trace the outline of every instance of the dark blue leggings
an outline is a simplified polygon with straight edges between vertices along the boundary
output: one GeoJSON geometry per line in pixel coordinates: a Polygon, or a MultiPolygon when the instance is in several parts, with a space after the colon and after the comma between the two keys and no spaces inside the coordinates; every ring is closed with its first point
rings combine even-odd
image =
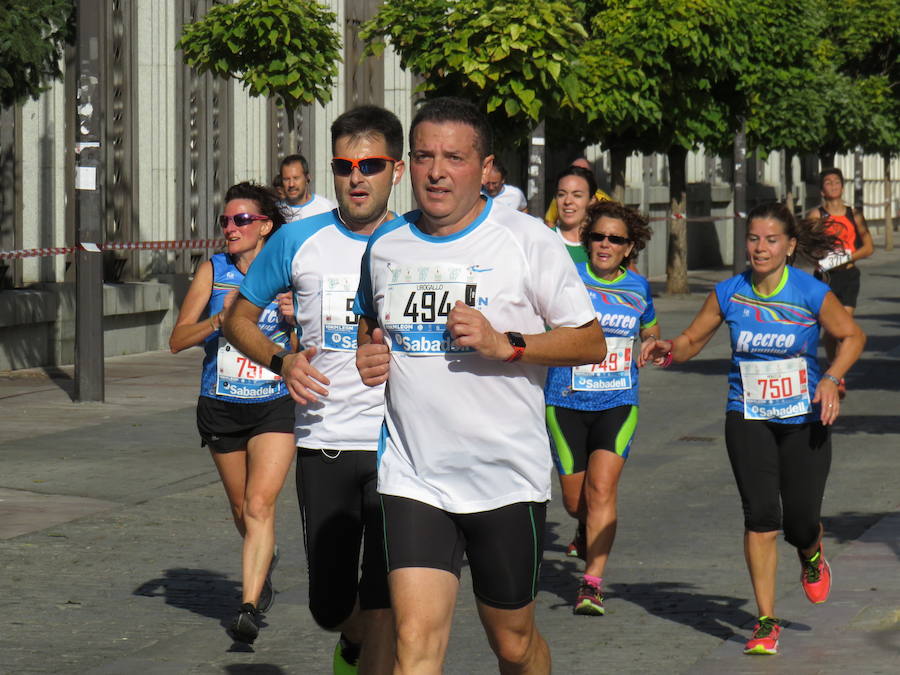
{"type": "Polygon", "coordinates": [[[783,529],[786,541],[799,549],[810,548],[818,540],[822,500],[831,462],[830,431],[820,423],[788,424],[770,421],[745,420],[740,412],[730,411],[726,415],[725,435],[729,458],[741,497],[746,529],[755,532],[768,532],[783,529]]]}

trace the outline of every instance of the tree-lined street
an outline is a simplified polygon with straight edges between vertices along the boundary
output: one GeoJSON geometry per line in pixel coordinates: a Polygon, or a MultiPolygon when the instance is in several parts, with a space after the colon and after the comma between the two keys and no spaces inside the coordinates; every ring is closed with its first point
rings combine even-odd
{"type": "MultiPolygon", "coordinates": [[[[8,602],[0,645],[0,673],[328,673],[335,640],[322,634],[308,614],[305,564],[292,479],[281,495],[278,531],[283,556],[275,580],[278,598],[252,651],[233,646],[223,629],[239,593],[239,548],[222,489],[207,452],[199,447],[193,422],[200,352],[190,350],[177,356],[159,352],[107,360],[107,404],[72,404],[69,375],[24,371],[0,376],[5,421],[0,433],[4,472],[0,481],[0,554],[4,562],[3,590],[8,602]]],[[[792,624],[782,637],[782,653],[776,657],[744,657],[739,649],[754,623],[751,592],[740,550],[741,510],[724,451],[723,422],[727,337],[721,332],[698,359],[682,366],[644,372],[638,436],[621,483],[619,536],[607,575],[607,616],[595,618],[572,616],[570,595],[582,563],[563,555],[574,528],[557,498],[551,503],[537,620],[550,643],[557,672],[695,672],[892,673],[899,644],[897,609],[900,605],[900,507],[896,458],[900,440],[900,339],[897,289],[900,254],[879,251],[861,264],[863,281],[858,318],[869,339],[865,354],[848,379],[849,394],[834,435],[834,461],[825,504],[826,548],[835,573],[835,588],[827,605],[812,606],[802,597],[794,551],[781,542],[779,610],[792,624]]],[[[495,669],[471,600],[466,570],[446,666],[448,674],[494,673],[495,669]]],[[[690,274],[691,296],[655,298],[664,337],[685,327],[713,283],[729,273],[724,270],[690,274]]]]}

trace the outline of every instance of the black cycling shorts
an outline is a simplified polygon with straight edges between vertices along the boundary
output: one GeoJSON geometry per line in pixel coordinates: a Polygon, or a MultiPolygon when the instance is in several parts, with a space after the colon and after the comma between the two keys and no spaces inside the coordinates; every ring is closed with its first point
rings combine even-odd
{"type": "Polygon", "coordinates": [[[552,444],[553,459],[558,472],[563,475],[572,475],[586,470],[591,452],[598,450],[604,450],[616,453],[624,459],[627,459],[634,436],[638,418],[638,406],[626,405],[600,411],[584,411],[555,406],[546,406],[546,421],[552,444]]]}
{"type": "Polygon", "coordinates": [[[772,532],[783,528],[786,541],[797,548],[806,549],[818,540],[821,506],[831,461],[831,446],[829,430],[818,421],[802,424],[790,424],[760,420],[746,420],[739,411],[727,411],[725,430],[728,453],[742,502],[746,530],[754,532],[772,532]]]}
{"type": "Polygon", "coordinates": [[[459,577],[464,553],[470,566],[474,592],[479,601],[489,606],[502,609],[518,609],[531,603],[536,596],[543,549],[543,535],[546,516],[546,503],[522,502],[487,511],[466,514],[453,514],[416,500],[390,495],[381,495],[385,524],[385,541],[389,570],[411,567],[422,567],[447,571],[459,577]]]}
{"type": "Polygon", "coordinates": [[[824,274],[817,270],[815,274],[816,278],[825,281],[842,305],[846,307],[856,307],[860,288],[860,280],[861,274],[859,268],[855,266],[848,268],[844,267],[831,270],[824,274]]]}
{"type": "Polygon", "coordinates": [[[338,451],[300,448],[298,452],[296,481],[304,534],[309,584],[309,606],[315,620],[324,628],[333,630],[352,614],[358,595],[360,608],[364,610],[389,608],[390,604],[384,548],[384,533],[381,507],[376,488],[377,452],[364,450],[338,451]],[[360,572],[360,549],[362,543],[362,564],[360,572]]]}
{"type": "Polygon", "coordinates": [[[206,446],[217,453],[226,453],[246,448],[251,437],[262,434],[273,432],[293,434],[295,425],[295,403],[289,395],[274,400],[256,403],[236,403],[203,396],[198,397],[196,416],[198,429],[201,439],[201,447],[206,446]]]}

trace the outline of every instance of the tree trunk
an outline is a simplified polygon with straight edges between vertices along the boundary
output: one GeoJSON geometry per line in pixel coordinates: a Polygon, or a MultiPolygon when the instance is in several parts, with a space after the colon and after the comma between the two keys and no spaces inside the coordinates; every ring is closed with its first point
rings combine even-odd
{"type": "Polygon", "coordinates": [[[854,153],[854,193],[853,202],[854,208],[862,212],[864,205],[864,198],[863,155],[862,150],[858,148],[854,153]]]}
{"type": "Polygon", "coordinates": [[[884,177],[884,193],[885,246],[885,250],[889,251],[894,249],[893,234],[893,215],[892,210],[893,204],[892,195],[891,164],[889,154],[883,155],[884,177]]]}
{"type": "Polygon", "coordinates": [[[821,171],[829,168],[834,168],[835,164],[835,153],[831,151],[827,151],[820,156],[820,161],[821,171]]]}
{"type": "Polygon", "coordinates": [[[667,261],[667,279],[666,292],[670,294],[689,294],[687,278],[687,230],[686,213],[687,209],[686,192],[686,161],[687,151],[679,146],[673,146],[668,153],[670,196],[667,261]]]}
{"type": "Polygon", "coordinates": [[[793,190],[793,184],[792,165],[793,153],[783,149],[782,153],[783,173],[784,202],[788,209],[793,213],[795,208],[793,190]]]}
{"type": "Polygon", "coordinates": [[[734,217],[732,250],[733,254],[732,270],[736,275],[742,273],[746,267],[746,221],[747,201],[746,197],[747,175],[746,148],[746,126],[743,120],[741,126],[735,136],[733,155],[733,197],[734,217]]]}
{"type": "Polygon", "coordinates": [[[612,197],[620,203],[624,203],[625,197],[625,179],[627,155],[626,149],[615,147],[610,150],[611,170],[611,185],[612,197]]]}

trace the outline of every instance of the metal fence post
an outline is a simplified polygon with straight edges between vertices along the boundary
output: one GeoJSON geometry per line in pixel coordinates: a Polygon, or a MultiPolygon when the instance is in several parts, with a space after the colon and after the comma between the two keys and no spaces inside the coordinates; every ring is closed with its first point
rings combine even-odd
{"type": "Polygon", "coordinates": [[[101,45],[104,11],[102,0],[78,0],[76,38],[77,77],[75,150],[76,154],[76,244],[79,248],[75,253],[76,279],[75,382],[75,400],[80,401],[104,401],[103,275],[101,247],[103,238],[102,215],[103,211],[101,145],[102,140],[101,45]]]}

